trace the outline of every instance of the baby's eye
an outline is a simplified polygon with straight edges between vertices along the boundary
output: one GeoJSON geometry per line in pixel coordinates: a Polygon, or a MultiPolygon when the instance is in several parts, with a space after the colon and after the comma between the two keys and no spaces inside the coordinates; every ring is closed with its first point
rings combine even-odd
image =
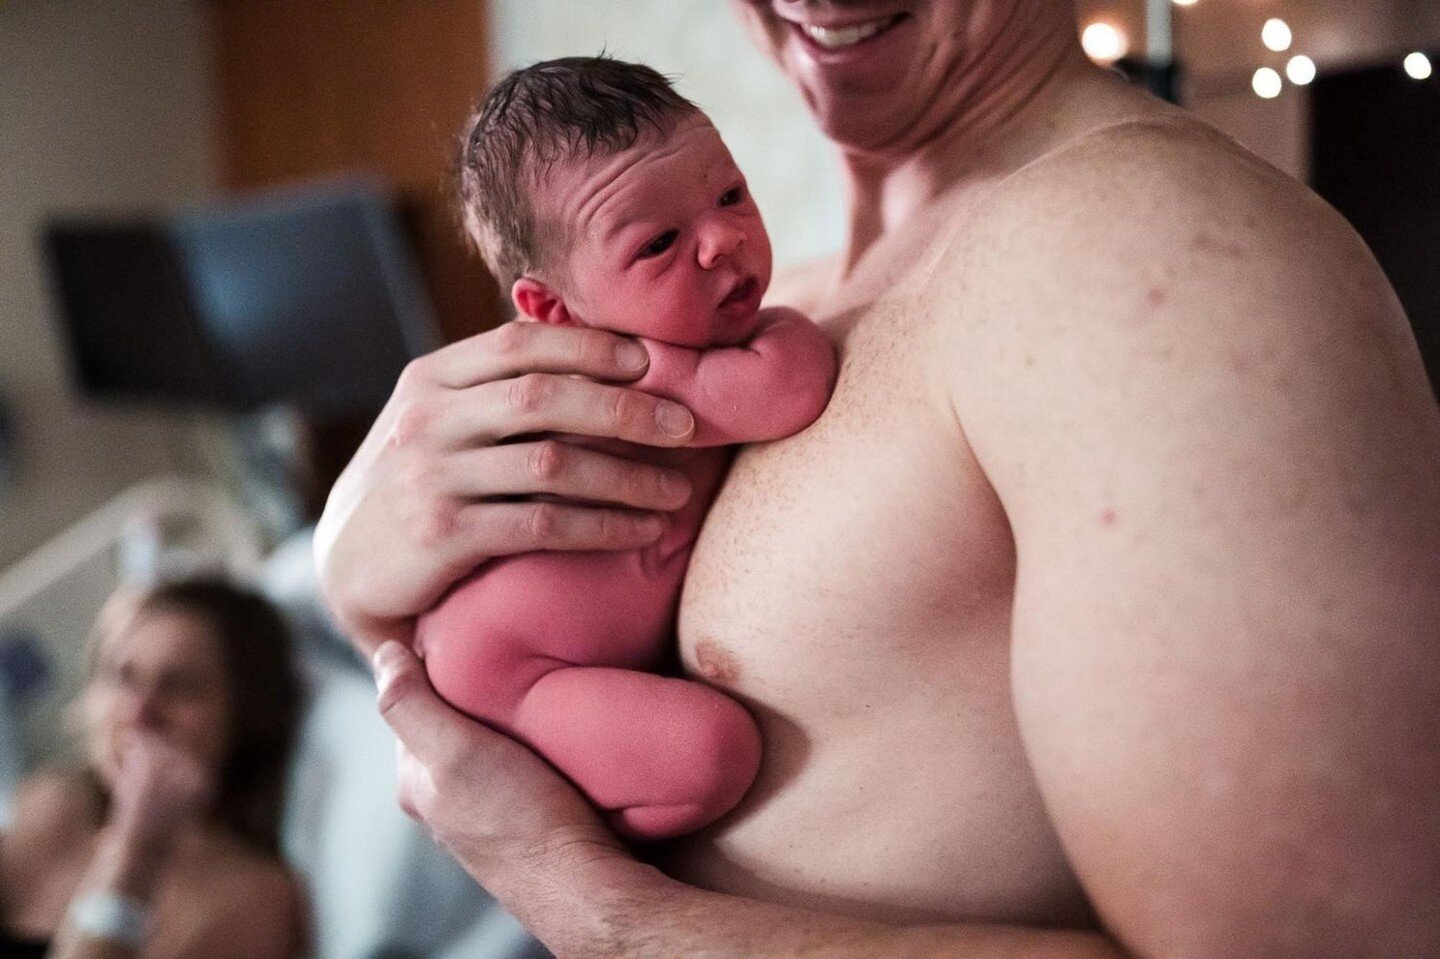
{"type": "Polygon", "coordinates": [[[640,251],[638,259],[647,259],[660,255],[670,248],[678,237],[678,231],[673,229],[660,234],[656,237],[640,251]]]}
{"type": "Polygon", "coordinates": [[[725,192],[719,199],[719,207],[725,207],[735,205],[742,202],[745,196],[745,188],[742,186],[736,186],[725,192]]]}

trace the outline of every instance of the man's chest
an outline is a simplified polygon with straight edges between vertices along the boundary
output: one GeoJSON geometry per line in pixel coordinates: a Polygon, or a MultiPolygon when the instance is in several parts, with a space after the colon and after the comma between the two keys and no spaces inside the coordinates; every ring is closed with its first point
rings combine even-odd
{"type": "Polygon", "coordinates": [[[894,321],[915,304],[881,303],[846,329],[838,386],[821,420],[794,438],[742,450],[709,514],[691,561],[681,605],[679,639],[685,669],[740,697],[759,721],[766,748],[760,777],[738,810],[716,827],[684,844],[673,865],[679,874],[708,887],[891,920],[925,920],[971,916],[1026,920],[1074,917],[1076,896],[1019,742],[1009,690],[1009,615],[1014,579],[1014,550],[1003,512],[967,447],[934,363],[938,345],[922,328],[894,321]]]}
{"type": "Polygon", "coordinates": [[[948,396],[944,351],[951,340],[919,296],[891,295],[823,321],[836,340],[841,368],[826,412],[810,428],[789,439],[742,449],[708,515],[688,573],[680,626],[682,653],[691,668],[744,690],[741,667],[748,663],[750,678],[803,675],[815,695],[829,697],[812,666],[818,656],[835,666],[835,682],[849,682],[849,670],[911,669],[953,638],[1008,607],[1013,580],[1013,551],[1006,519],[968,447],[948,396]],[[711,664],[724,656],[728,677],[716,677],[699,653],[703,642],[711,664]]]}

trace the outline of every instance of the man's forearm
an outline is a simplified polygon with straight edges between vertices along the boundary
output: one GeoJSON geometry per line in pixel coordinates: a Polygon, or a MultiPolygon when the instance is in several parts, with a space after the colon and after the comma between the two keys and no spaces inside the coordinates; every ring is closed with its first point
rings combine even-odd
{"type": "Polygon", "coordinates": [[[617,857],[603,857],[567,868],[557,868],[549,879],[532,873],[522,888],[496,893],[520,920],[561,959],[622,956],[638,959],[669,959],[680,956],[708,959],[744,959],[748,957],[957,957],[961,959],[1122,959],[1126,955],[1108,937],[1086,932],[975,924],[901,927],[778,905],[699,889],[670,879],[654,867],[617,857]]]}

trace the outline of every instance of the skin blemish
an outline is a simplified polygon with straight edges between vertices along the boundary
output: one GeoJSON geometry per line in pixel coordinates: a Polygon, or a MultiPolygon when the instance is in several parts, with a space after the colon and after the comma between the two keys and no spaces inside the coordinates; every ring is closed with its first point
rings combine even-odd
{"type": "Polygon", "coordinates": [[[723,684],[733,683],[739,673],[738,664],[733,654],[711,640],[705,639],[698,642],[695,648],[696,671],[702,678],[712,683],[723,684]]]}
{"type": "Polygon", "coordinates": [[[1106,507],[1100,511],[1099,518],[1101,525],[1107,527],[1113,527],[1117,521],[1117,514],[1113,508],[1106,507]]]}
{"type": "Polygon", "coordinates": [[[1231,369],[1236,375],[1243,376],[1250,370],[1250,361],[1246,355],[1240,350],[1233,347],[1229,347],[1226,352],[1229,365],[1231,369]]]}
{"type": "Polygon", "coordinates": [[[1158,307],[1164,304],[1168,298],[1167,292],[1161,286],[1152,286],[1148,288],[1146,296],[1148,304],[1153,307],[1158,307]]]}
{"type": "Polygon", "coordinates": [[[1201,232],[1195,236],[1191,243],[1191,248],[1197,251],[1217,254],[1221,256],[1238,260],[1243,258],[1243,250],[1240,244],[1232,240],[1228,240],[1217,237],[1207,232],[1201,232]]]}

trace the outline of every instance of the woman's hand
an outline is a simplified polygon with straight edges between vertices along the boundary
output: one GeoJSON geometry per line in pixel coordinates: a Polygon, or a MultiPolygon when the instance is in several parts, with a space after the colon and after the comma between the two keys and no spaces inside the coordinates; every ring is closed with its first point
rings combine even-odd
{"type": "Polygon", "coordinates": [[[434,692],[419,660],[400,643],[384,644],[375,657],[380,712],[399,738],[399,800],[406,812],[427,827],[435,839],[477,880],[525,921],[530,885],[546,874],[578,875],[574,872],[605,861],[629,860],[628,854],[582,795],[542,759],[521,744],[455,711],[434,692]]]}
{"type": "Polygon", "coordinates": [[[530,434],[569,433],[668,447],[682,446],[694,431],[693,417],[681,406],[613,383],[634,380],[646,370],[647,356],[638,342],[602,331],[516,322],[454,344],[410,363],[356,455],[333,488],[316,532],[317,563],[325,599],[342,627],[367,654],[387,639],[410,640],[414,617],[432,606],[451,585],[488,558],[536,550],[629,549],[651,543],[661,532],[660,512],[680,508],[691,494],[687,478],[677,472],[584,449],[552,439],[504,443],[530,434]],[[558,497],[602,506],[554,502],[558,497]]]}
{"type": "Polygon", "coordinates": [[[112,795],[109,817],[104,829],[90,885],[143,900],[151,897],[163,866],[184,828],[198,820],[214,794],[213,774],[186,751],[153,732],[141,731],[126,746],[112,795]]]}
{"type": "Polygon", "coordinates": [[[202,764],[184,750],[152,732],[140,732],[133,737],[121,758],[120,771],[115,786],[108,828],[144,845],[156,844],[167,845],[180,828],[198,817],[213,794],[212,775],[202,764]]]}

